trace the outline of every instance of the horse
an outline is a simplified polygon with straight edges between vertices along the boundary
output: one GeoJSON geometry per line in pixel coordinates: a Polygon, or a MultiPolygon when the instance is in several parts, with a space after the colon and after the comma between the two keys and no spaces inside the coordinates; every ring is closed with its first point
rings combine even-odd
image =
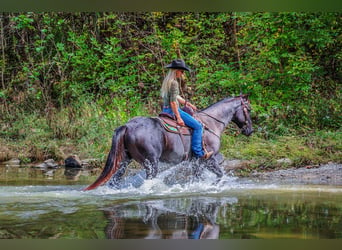
{"type": "MultiPolygon", "coordinates": [[[[111,148],[106,161],[105,166],[102,172],[95,182],[84,189],[84,191],[93,189],[105,183],[111,179],[110,183],[114,184],[119,182],[124,174],[128,165],[134,160],[140,164],[146,171],[146,179],[151,179],[155,178],[158,172],[158,163],[165,163],[175,165],[185,161],[189,161],[195,158],[191,152],[191,137],[166,131],[158,117],[145,117],[139,116],[133,118],[123,125],[114,130],[111,148]]],[[[221,135],[227,126],[231,121],[236,124],[244,135],[249,136],[253,133],[252,124],[250,113],[251,108],[247,94],[234,97],[228,97],[201,110],[196,111],[193,116],[203,124],[203,141],[206,150],[215,152],[209,159],[199,159],[204,166],[216,175],[217,183],[222,178],[223,172],[218,161],[221,135]]]]}

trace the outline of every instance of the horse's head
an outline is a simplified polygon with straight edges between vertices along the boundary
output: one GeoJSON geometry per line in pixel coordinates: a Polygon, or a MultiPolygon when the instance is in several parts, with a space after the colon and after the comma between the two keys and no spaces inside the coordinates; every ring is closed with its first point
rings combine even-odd
{"type": "Polygon", "coordinates": [[[250,115],[251,106],[247,95],[243,95],[238,98],[240,98],[241,104],[237,109],[232,119],[233,122],[240,128],[242,133],[247,136],[250,136],[253,132],[252,123],[250,115]]]}

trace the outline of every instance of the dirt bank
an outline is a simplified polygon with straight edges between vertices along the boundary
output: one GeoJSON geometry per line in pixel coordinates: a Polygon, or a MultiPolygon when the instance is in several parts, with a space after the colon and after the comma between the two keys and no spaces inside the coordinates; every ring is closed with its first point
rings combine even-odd
{"type": "Polygon", "coordinates": [[[248,178],[256,179],[262,181],[281,183],[288,184],[308,184],[341,185],[342,187],[342,164],[330,163],[314,167],[290,168],[289,169],[272,171],[273,172],[261,172],[255,171],[250,174],[248,178]]]}

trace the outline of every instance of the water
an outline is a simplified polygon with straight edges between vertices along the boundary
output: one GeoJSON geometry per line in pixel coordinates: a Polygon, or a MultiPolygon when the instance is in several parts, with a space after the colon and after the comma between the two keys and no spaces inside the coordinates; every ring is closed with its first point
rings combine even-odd
{"type": "Polygon", "coordinates": [[[63,168],[55,170],[42,170],[38,169],[0,166],[0,238],[29,239],[33,238],[44,239],[102,239],[106,238],[127,239],[196,239],[200,238],[215,239],[280,239],[284,238],[295,239],[342,239],[342,188],[338,186],[310,185],[281,185],[273,183],[259,182],[227,176],[217,185],[213,185],[214,176],[205,172],[201,181],[193,181],[186,172],[181,172],[176,167],[160,174],[157,179],[145,181],[135,187],[126,183],[118,190],[103,186],[91,191],[81,191],[99,175],[99,171],[75,171],[69,174],[63,168]]]}

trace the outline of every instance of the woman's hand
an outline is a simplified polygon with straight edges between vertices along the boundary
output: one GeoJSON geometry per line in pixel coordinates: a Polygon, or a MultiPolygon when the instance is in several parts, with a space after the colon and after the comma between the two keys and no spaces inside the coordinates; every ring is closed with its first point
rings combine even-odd
{"type": "Polygon", "coordinates": [[[194,105],[188,102],[187,101],[186,106],[188,106],[194,110],[195,112],[197,109],[198,108],[194,105]]]}
{"type": "Polygon", "coordinates": [[[177,123],[181,126],[185,126],[185,124],[182,118],[180,116],[178,117],[177,118],[177,123]]]}

